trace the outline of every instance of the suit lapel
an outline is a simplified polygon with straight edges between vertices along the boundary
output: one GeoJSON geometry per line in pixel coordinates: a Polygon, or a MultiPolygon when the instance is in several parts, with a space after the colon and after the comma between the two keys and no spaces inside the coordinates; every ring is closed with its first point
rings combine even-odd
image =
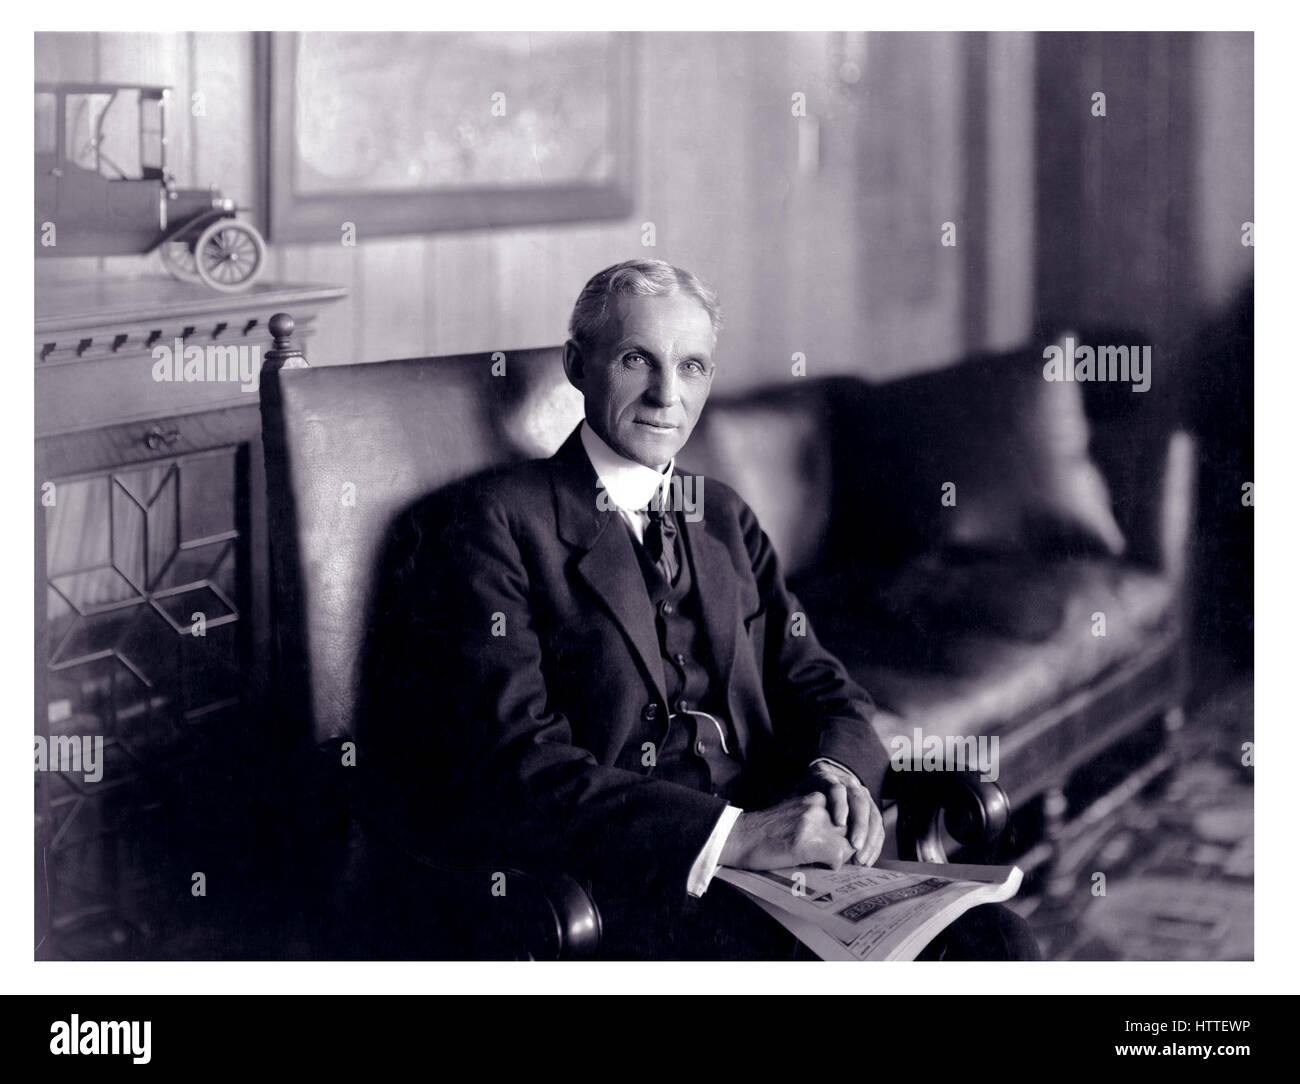
{"type": "Polygon", "coordinates": [[[667,698],[654,615],[633,547],[633,541],[618,512],[597,507],[598,481],[576,429],[553,458],[557,529],[562,540],[585,551],[577,562],[577,570],[584,581],[600,597],[631,644],[647,677],[664,703],[667,698]]]}

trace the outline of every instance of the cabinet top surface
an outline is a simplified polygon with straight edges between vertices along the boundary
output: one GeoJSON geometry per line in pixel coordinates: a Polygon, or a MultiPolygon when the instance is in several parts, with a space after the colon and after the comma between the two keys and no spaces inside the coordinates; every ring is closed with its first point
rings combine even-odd
{"type": "Polygon", "coordinates": [[[35,327],[37,332],[178,315],[237,312],[279,305],[287,307],[309,303],[319,304],[343,298],[347,292],[344,286],[301,283],[259,282],[241,293],[219,294],[201,285],[184,283],[165,276],[143,276],[136,278],[106,275],[81,278],[38,280],[35,285],[35,327]]]}

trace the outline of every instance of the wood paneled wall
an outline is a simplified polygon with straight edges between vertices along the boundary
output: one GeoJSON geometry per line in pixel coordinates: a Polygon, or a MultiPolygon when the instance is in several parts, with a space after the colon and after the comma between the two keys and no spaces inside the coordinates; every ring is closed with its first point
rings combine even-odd
{"type": "Polygon", "coordinates": [[[1046,325],[1075,321],[1142,331],[1158,349],[1178,350],[1187,345],[1253,273],[1253,249],[1242,245],[1241,223],[1253,220],[1253,39],[1251,34],[1126,33],[1048,33],[1038,36],[1036,187],[1040,198],[1035,309],[1046,325]],[[1096,93],[1105,94],[1105,116],[1096,115],[1090,101],[1096,93]]]}
{"type": "MultiPolygon", "coordinates": [[[[969,349],[1015,344],[1032,333],[1038,218],[1050,212],[1051,192],[1035,192],[1036,38],[1032,35],[770,33],[762,34],[652,34],[639,37],[637,206],[626,221],[359,240],[358,246],[272,244],[270,274],[281,280],[336,282],[349,287],[350,299],[322,314],[312,356],[314,364],[533,346],[561,341],[571,303],[588,275],[611,262],[648,253],[691,268],[719,289],[726,313],[717,386],[732,391],[790,376],[792,354],[803,353],[809,375],[850,372],[881,379],[949,362],[969,349]],[[940,247],[940,228],[948,220],[958,225],[958,247],[940,247]],[[644,221],[656,224],[656,248],[640,244],[644,221]],[[806,96],[807,117],[791,114],[796,92],[806,96]]],[[[175,87],[179,106],[170,158],[182,184],[215,184],[247,204],[260,200],[254,35],[242,33],[37,34],[37,78],[161,82],[175,87]],[[198,93],[202,109],[184,110],[198,93]]],[[[43,262],[41,276],[97,268],[128,275],[155,268],[145,257],[43,262]]],[[[1213,86],[1234,84],[1219,68],[1211,70],[1213,86]]],[[[1222,128],[1230,105],[1211,118],[1222,128]]]]}

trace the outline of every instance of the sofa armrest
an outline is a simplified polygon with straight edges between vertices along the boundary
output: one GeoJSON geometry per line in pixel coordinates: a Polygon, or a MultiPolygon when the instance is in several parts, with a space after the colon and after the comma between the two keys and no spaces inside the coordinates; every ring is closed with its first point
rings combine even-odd
{"type": "Polygon", "coordinates": [[[1195,512],[1196,461],[1197,451],[1194,437],[1186,431],[1181,430],[1171,433],[1166,453],[1160,503],[1160,519],[1157,529],[1157,541],[1161,570],[1179,583],[1185,582],[1190,549],[1193,520],[1195,512]]]}
{"type": "Polygon", "coordinates": [[[1146,423],[1130,411],[1113,417],[1093,420],[1090,453],[1106,479],[1114,513],[1126,540],[1125,559],[1180,581],[1185,573],[1195,505],[1196,443],[1190,432],[1161,422],[1159,414],[1146,423]]]}
{"type": "Polygon", "coordinates": [[[948,834],[962,846],[970,849],[977,859],[990,855],[1009,823],[1010,803],[1005,791],[997,782],[982,781],[976,771],[946,771],[930,773],[889,772],[883,797],[895,799],[898,808],[897,840],[899,857],[904,860],[944,863],[947,859],[941,828],[946,827],[948,834]]]}

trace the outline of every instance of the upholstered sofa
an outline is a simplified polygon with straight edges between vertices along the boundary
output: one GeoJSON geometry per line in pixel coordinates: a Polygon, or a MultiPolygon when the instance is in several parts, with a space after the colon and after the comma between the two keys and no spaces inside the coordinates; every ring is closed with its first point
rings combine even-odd
{"type": "MultiPolygon", "coordinates": [[[[909,767],[918,743],[950,737],[997,739],[997,777],[1017,810],[1035,806],[1043,815],[1032,865],[1053,859],[1087,789],[1072,786],[1097,754],[1157,719],[1179,726],[1185,677],[1183,600],[1194,471],[1192,440],[1178,428],[1177,397],[1157,370],[1150,391],[1133,391],[1130,384],[1047,381],[1041,343],[1020,351],[969,358],[939,370],[879,385],[847,377],[792,379],[743,396],[712,398],[682,458],[683,465],[730,482],[751,504],[785,562],[786,575],[822,639],[877,700],[877,731],[909,767]]],[[[1073,336],[1077,342],[1141,342],[1140,337],[1105,330],[1073,336]]],[[[1155,748],[1140,766],[1149,778],[1165,765],[1166,750],[1155,748]]],[[[1003,853],[1027,861],[1014,839],[1003,853]]]]}

